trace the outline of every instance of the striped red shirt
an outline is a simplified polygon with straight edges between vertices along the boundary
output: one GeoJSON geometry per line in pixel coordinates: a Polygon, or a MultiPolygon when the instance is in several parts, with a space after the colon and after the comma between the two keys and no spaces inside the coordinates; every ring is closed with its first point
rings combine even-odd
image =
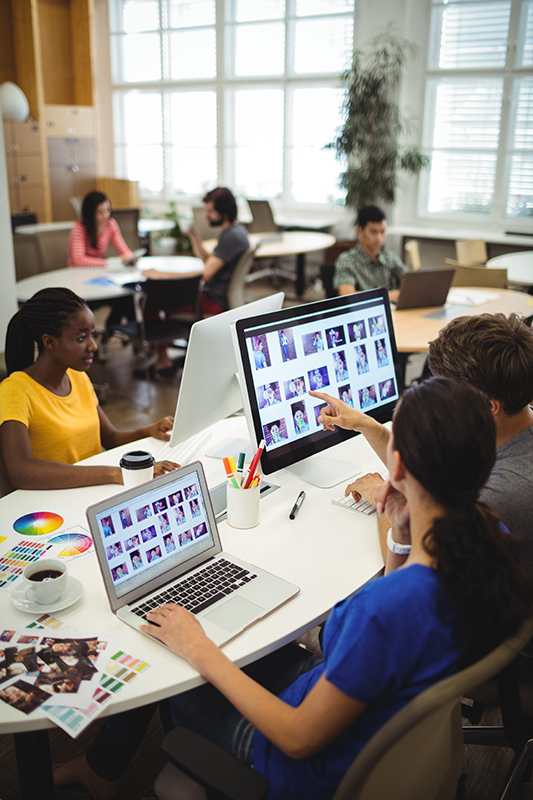
{"type": "Polygon", "coordinates": [[[68,245],[68,267],[105,267],[107,262],[104,256],[111,242],[121,258],[131,257],[132,252],[127,246],[122,236],[118,225],[115,219],[110,218],[103,232],[97,239],[97,248],[92,248],[85,227],[80,221],[75,223],[70,235],[68,245]]]}

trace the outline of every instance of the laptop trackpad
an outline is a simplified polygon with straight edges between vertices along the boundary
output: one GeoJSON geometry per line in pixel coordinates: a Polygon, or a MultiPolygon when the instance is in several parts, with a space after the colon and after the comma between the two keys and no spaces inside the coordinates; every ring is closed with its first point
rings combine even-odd
{"type": "Polygon", "coordinates": [[[212,623],[230,632],[234,630],[238,630],[243,628],[252,621],[260,618],[264,609],[253,603],[241,597],[233,597],[217,608],[202,616],[212,623]]]}

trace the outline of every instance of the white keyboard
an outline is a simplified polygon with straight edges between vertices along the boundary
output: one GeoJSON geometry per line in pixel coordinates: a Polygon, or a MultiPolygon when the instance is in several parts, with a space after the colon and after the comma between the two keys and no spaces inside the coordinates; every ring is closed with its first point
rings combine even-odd
{"type": "Polygon", "coordinates": [[[351,494],[348,497],[340,496],[333,499],[331,503],[368,515],[373,515],[376,511],[376,507],[362,498],[357,503],[351,494]]]}
{"type": "Polygon", "coordinates": [[[183,466],[192,462],[205,454],[205,446],[212,436],[212,432],[208,431],[202,431],[186,440],[173,447],[170,446],[170,442],[164,443],[160,450],[155,455],[157,461],[168,460],[179,464],[183,466]]]}

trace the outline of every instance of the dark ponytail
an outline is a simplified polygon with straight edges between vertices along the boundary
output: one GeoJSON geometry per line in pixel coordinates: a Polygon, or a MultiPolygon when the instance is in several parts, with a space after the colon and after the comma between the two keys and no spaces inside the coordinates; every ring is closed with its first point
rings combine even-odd
{"type": "Polygon", "coordinates": [[[466,647],[466,659],[469,664],[488,652],[517,630],[523,620],[532,615],[533,587],[529,575],[521,564],[518,542],[512,535],[503,532],[499,520],[486,504],[476,500],[494,465],[496,436],[494,420],[487,399],[465,382],[438,377],[417,385],[405,392],[394,419],[394,445],[407,469],[433,498],[448,511],[447,515],[437,520],[424,539],[424,548],[435,560],[443,589],[453,601],[458,613],[466,647]]]}
{"type": "Polygon", "coordinates": [[[8,376],[15,371],[20,371],[34,363],[35,351],[35,343],[40,353],[43,347],[42,337],[47,334],[60,338],[62,329],[67,325],[70,318],[86,307],[85,301],[67,288],[52,288],[39,291],[23,305],[10,321],[7,328],[5,347],[5,359],[8,376]]]}

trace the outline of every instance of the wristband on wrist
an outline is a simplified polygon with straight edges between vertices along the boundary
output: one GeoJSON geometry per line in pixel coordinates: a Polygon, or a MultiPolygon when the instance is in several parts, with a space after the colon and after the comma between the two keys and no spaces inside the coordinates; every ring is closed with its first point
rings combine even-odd
{"type": "Polygon", "coordinates": [[[387,546],[390,551],[395,554],[400,555],[409,555],[411,549],[411,545],[403,545],[399,543],[395,542],[392,536],[392,528],[389,528],[387,535],[387,546]]]}

